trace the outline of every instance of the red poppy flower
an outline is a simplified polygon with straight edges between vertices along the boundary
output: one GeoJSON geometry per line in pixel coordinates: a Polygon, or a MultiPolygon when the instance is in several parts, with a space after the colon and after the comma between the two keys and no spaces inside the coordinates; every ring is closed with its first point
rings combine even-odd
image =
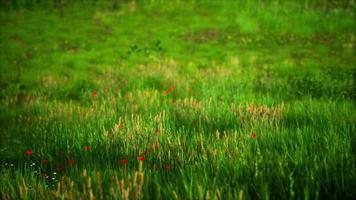
{"type": "Polygon", "coordinates": [[[67,164],[70,166],[74,166],[75,162],[74,160],[70,159],[71,160],[67,160],[67,164]]]}
{"type": "Polygon", "coordinates": [[[43,160],[42,161],[43,166],[44,165],[48,165],[49,161],[50,160],[45,159],[43,160]]]}
{"type": "Polygon", "coordinates": [[[27,156],[32,156],[33,152],[30,148],[29,150],[26,150],[25,153],[27,156]]]}
{"type": "Polygon", "coordinates": [[[121,161],[120,159],[120,163],[123,167],[124,166],[126,165],[128,161],[126,159],[122,159],[121,161]]]}
{"type": "Polygon", "coordinates": [[[255,133],[251,133],[251,138],[256,138],[256,134],[255,133]]]}
{"type": "Polygon", "coordinates": [[[165,91],[163,94],[163,96],[164,96],[168,95],[171,91],[175,90],[175,86],[171,86],[166,90],[165,91]]]}
{"type": "Polygon", "coordinates": [[[95,89],[92,93],[93,98],[94,97],[97,97],[98,95],[98,93],[95,89]]]}
{"type": "Polygon", "coordinates": [[[89,151],[90,150],[90,146],[86,145],[83,146],[84,151],[89,151]]]}
{"type": "Polygon", "coordinates": [[[145,157],[144,156],[141,156],[137,157],[137,160],[140,161],[144,161],[145,159],[145,157]]]}

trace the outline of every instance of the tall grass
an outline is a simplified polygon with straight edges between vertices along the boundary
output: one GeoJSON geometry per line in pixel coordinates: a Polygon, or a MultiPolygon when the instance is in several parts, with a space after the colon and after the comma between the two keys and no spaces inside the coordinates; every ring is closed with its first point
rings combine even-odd
{"type": "Polygon", "coordinates": [[[354,37],[353,1],[248,1],[229,1],[219,2],[185,1],[164,2],[158,1],[119,1],[115,7],[112,2],[62,1],[54,7],[51,1],[1,1],[0,22],[0,111],[0,175],[0,198],[5,199],[276,199],[354,199],[356,185],[355,154],[356,140],[355,136],[354,37]]]}

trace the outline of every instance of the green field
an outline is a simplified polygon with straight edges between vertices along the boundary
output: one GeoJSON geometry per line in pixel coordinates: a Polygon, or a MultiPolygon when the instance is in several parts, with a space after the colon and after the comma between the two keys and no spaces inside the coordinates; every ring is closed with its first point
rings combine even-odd
{"type": "Polygon", "coordinates": [[[300,0],[200,1],[159,0],[143,1],[92,1],[0,0],[0,199],[222,199],[356,199],[356,106],[355,1],[300,0]]]}

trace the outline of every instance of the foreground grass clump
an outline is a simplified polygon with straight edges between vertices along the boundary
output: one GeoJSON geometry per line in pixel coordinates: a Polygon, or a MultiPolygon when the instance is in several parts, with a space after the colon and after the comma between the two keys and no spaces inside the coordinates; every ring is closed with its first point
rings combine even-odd
{"type": "Polygon", "coordinates": [[[355,105],[354,6],[351,1],[329,2],[289,1],[210,2],[188,1],[166,2],[153,1],[149,2],[134,1],[113,3],[108,1],[63,3],[17,1],[1,4],[0,19],[0,130],[1,134],[0,149],[0,199],[275,199],[355,199],[356,183],[355,157],[356,147],[355,129],[356,119],[355,105]]]}

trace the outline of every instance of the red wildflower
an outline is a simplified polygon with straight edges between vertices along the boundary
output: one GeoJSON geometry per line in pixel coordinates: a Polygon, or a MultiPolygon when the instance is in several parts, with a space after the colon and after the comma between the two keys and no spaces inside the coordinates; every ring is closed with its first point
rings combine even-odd
{"type": "Polygon", "coordinates": [[[50,160],[45,159],[43,160],[42,161],[43,166],[44,165],[48,165],[49,161],[50,160]]]}
{"type": "Polygon", "coordinates": [[[251,138],[256,138],[256,134],[255,133],[251,133],[251,138]]]}
{"type": "Polygon", "coordinates": [[[25,153],[27,156],[32,156],[33,152],[30,148],[29,150],[26,150],[25,153]]]}
{"type": "Polygon", "coordinates": [[[144,156],[141,156],[137,157],[137,160],[140,161],[144,161],[145,159],[145,157],[144,156]]]}
{"type": "Polygon", "coordinates": [[[120,163],[123,167],[124,166],[126,165],[128,161],[126,159],[122,159],[121,161],[120,159],[120,163]]]}
{"type": "Polygon", "coordinates": [[[70,159],[71,160],[67,160],[67,164],[70,166],[74,166],[75,162],[74,160],[70,159]]]}
{"type": "Polygon", "coordinates": [[[98,93],[95,89],[92,93],[93,98],[94,97],[97,97],[98,95],[98,93]]]}
{"type": "Polygon", "coordinates": [[[164,96],[168,95],[171,91],[175,90],[175,86],[171,86],[166,90],[165,91],[163,94],[163,96],[164,96]]]}
{"type": "Polygon", "coordinates": [[[89,151],[90,150],[90,146],[86,145],[83,146],[84,151],[89,151]]]}

